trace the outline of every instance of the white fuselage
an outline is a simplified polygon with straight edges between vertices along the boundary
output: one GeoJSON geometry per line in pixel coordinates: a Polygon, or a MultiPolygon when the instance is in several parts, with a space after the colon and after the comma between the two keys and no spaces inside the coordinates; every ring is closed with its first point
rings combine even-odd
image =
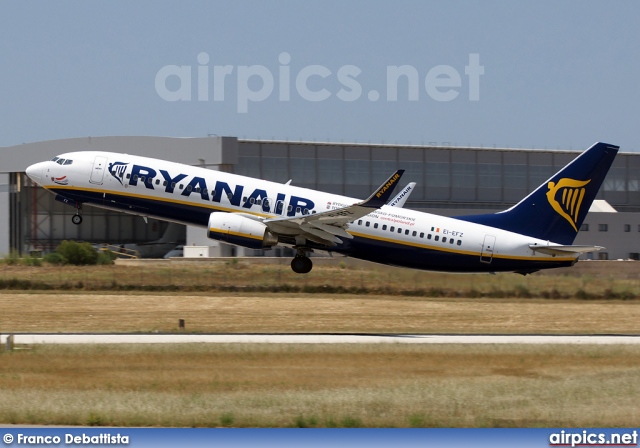
{"type": "MultiPolygon", "coordinates": [[[[254,219],[291,218],[338,209],[358,203],[358,199],[156,159],[108,152],[76,152],[60,155],[57,160],[38,163],[28,168],[27,173],[38,184],[65,199],[104,208],[191,225],[207,227],[209,215],[214,212],[236,213],[254,219]]],[[[292,246],[304,245],[314,250],[325,250],[386,264],[422,269],[459,272],[534,271],[548,267],[569,266],[576,261],[578,254],[555,256],[534,252],[529,246],[534,244],[544,246],[552,243],[520,234],[457,219],[397,207],[383,206],[363,217],[350,222],[346,229],[353,239],[342,239],[330,246],[322,246],[310,240],[303,242],[292,228],[274,222],[269,229],[279,237],[279,243],[292,246]]]]}

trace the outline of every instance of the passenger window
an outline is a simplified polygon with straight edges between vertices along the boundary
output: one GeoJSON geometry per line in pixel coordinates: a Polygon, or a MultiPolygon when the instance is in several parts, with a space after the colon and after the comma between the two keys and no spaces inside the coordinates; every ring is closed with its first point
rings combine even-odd
{"type": "Polygon", "coordinates": [[[137,181],[138,179],[138,175],[134,175],[133,178],[134,181],[137,181]]]}
{"type": "MultiPolygon", "coordinates": [[[[405,235],[409,235],[410,232],[408,228],[405,232],[405,235]]],[[[415,233],[414,231],[414,235],[415,237],[415,233]]]]}
{"type": "Polygon", "coordinates": [[[307,215],[309,214],[309,210],[310,209],[306,208],[304,209],[303,210],[303,215],[307,215]]]}
{"type": "Polygon", "coordinates": [[[362,220],[358,220],[358,225],[362,225],[363,220],[362,222],[362,220]]]}
{"type": "Polygon", "coordinates": [[[368,221],[365,223],[366,227],[369,227],[370,226],[370,222],[368,221]]]}
{"type": "Polygon", "coordinates": [[[374,228],[377,229],[378,227],[378,223],[374,223],[374,228]]]}
{"type": "Polygon", "coordinates": [[[191,190],[192,192],[192,186],[190,185],[188,185],[186,189],[186,190],[190,192],[191,190]]]}
{"type": "Polygon", "coordinates": [[[167,186],[168,184],[169,183],[165,180],[163,183],[163,186],[167,186]]]}
{"type": "Polygon", "coordinates": [[[174,182],[172,182],[171,187],[173,190],[176,186],[176,183],[174,182]]]}
{"type": "Polygon", "coordinates": [[[179,188],[180,189],[182,190],[184,188],[182,183],[181,185],[180,183],[179,188]]]}
{"type": "Polygon", "coordinates": [[[256,203],[255,202],[255,198],[251,197],[249,202],[252,204],[256,203]]]}
{"type": "Polygon", "coordinates": [[[158,185],[159,185],[160,181],[161,180],[157,179],[156,180],[155,184],[158,185]]]}
{"type": "Polygon", "coordinates": [[[130,173],[127,173],[126,178],[129,179],[130,179],[131,176],[130,173]]]}
{"type": "Polygon", "coordinates": [[[462,242],[461,240],[458,240],[457,243],[458,246],[461,246],[462,242]]]}
{"type": "Polygon", "coordinates": [[[436,240],[434,241],[439,241],[439,237],[437,234],[434,239],[436,240]]]}
{"type": "Polygon", "coordinates": [[[389,230],[391,231],[389,232],[394,232],[395,231],[395,227],[393,226],[391,226],[389,230]]]}
{"type": "Polygon", "coordinates": [[[257,205],[261,205],[262,204],[262,200],[261,199],[257,199],[256,202],[257,205]]]}
{"type": "Polygon", "coordinates": [[[455,241],[454,240],[453,238],[450,238],[449,242],[453,245],[455,241]]]}
{"type": "Polygon", "coordinates": [[[296,210],[296,214],[302,213],[301,212],[301,207],[297,207],[296,210]]]}
{"type": "Polygon", "coordinates": [[[398,228],[397,233],[400,234],[402,233],[402,228],[398,228]]]}
{"type": "Polygon", "coordinates": [[[140,176],[140,181],[144,183],[145,182],[145,178],[143,175],[141,178],[140,176]]]}
{"type": "Polygon", "coordinates": [[[443,243],[446,243],[447,242],[447,238],[445,237],[443,237],[442,240],[443,243]]]}
{"type": "Polygon", "coordinates": [[[420,234],[420,238],[424,238],[424,234],[422,231],[420,234]]]}
{"type": "Polygon", "coordinates": [[[288,212],[291,212],[293,209],[292,205],[289,205],[287,208],[288,212]]]}
{"type": "Polygon", "coordinates": [[[413,237],[417,236],[417,232],[415,231],[413,231],[412,235],[413,237]]]}
{"type": "Polygon", "coordinates": [[[195,192],[200,193],[200,187],[196,187],[195,190],[195,192]]]}
{"type": "Polygon", "coordinates": [[[382,230],[387,230],[387,225],[383,225],[382,228],[382,230]]]}
{"type": "Polygon", "coordinates": [[[431,240],[432,239],[432,235],[430,234],[428,234],[427,237],[428,240],[431,240]]]}

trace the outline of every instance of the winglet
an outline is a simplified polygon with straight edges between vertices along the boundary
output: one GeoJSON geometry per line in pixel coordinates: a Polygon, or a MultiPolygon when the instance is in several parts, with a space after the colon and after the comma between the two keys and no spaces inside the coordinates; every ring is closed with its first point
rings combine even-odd
{"type": "Polygon", "coordinates": [[[357,205],[369,208],[380,208],[388,202],[395,188],[403,174],[405,170],[398,170],[388,178],[371,196],[361,203],[357,205]]]}
{"type": "Polygon", "coordinates": [[[414,188],[415,188],[416,182],[410,182],[392,201],[387,204],[390,206],[394,206],[400,208],[402,208],[406,202],[414,188]]]}

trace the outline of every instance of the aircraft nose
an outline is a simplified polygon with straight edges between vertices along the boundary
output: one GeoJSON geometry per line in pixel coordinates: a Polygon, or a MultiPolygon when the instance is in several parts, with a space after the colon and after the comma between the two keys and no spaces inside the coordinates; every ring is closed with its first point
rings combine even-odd
{"type": "Polygon", "coordinates": [[[33,180],[34,181],[38,181],[42,178],[43,168],[44,167],[42,162],[40,162],[27,167],[26,172],[27,176],[33,180]]]}

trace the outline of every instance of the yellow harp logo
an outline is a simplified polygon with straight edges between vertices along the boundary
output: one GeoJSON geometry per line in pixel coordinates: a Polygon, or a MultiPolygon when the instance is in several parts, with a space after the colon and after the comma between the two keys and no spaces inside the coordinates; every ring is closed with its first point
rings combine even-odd
{"type": "Polygon", "coordinates": [[[578,218],[580,209],[586,190],[585,186],[592,180],[582,181],[566,178],[562,178],[557,183],[551,182],[548,183],[549,190],[546,194],[548,201],[555,211],[567,220],[577,232],[578,230],[576,225],[578,218]]]}

